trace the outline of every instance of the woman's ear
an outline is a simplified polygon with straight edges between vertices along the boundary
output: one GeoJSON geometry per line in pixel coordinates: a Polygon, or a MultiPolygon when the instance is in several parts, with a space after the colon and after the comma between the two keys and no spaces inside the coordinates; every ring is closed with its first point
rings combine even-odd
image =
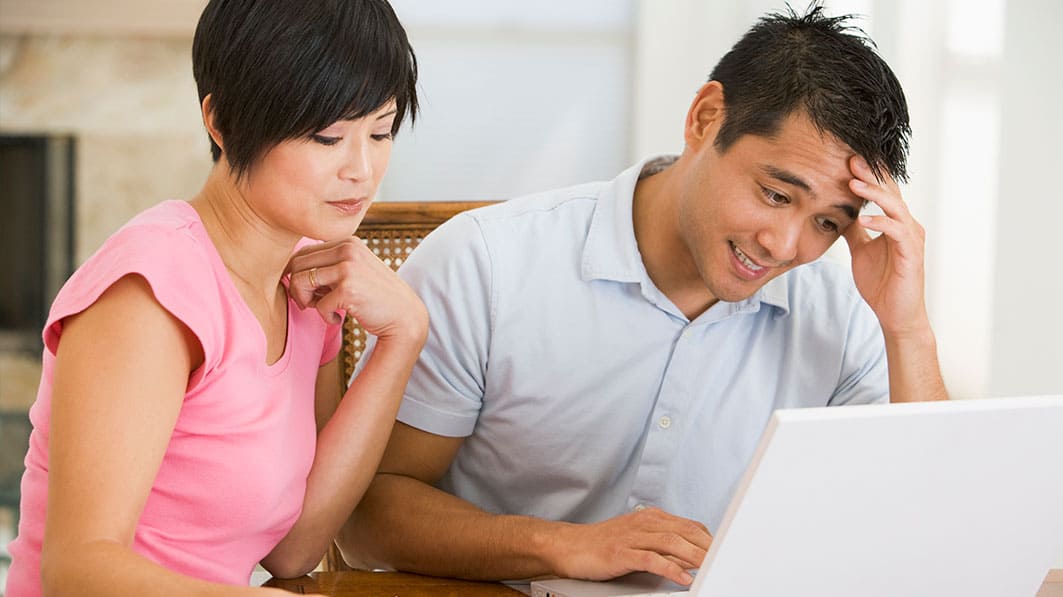
{"type": "Polygon", "coordinates": [[[215,118],[215,113],[213,109],[212,94],[207,94],[203,99],[201,103],[201,113],[204,125],[213,142],[224,152],[224,146],[222,137],[216,125],[215,118]]]}
{"type": "Polygon", "coordinates": [[[725,116],[724,90],[722,84],[717,81],[709,81],[700,88],[689,110],[685,124],[684,137],[686,145],[692,149],[698,149],[705,143],[713,143],[725,116]]]}

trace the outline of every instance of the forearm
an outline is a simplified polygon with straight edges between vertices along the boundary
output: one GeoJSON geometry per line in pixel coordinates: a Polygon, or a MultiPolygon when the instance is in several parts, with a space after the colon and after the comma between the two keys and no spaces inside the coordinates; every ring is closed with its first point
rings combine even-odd
{"type": "Polygon", "coordinates": [[[305,574],[317,565],[338,531],[366,490],[376,470],[391,432],[404,389],[422,342],[415,339],[390,340],[381,339],[361,372],[348,389],[335,413],[319,434],[314,462],[309,477],[301,516],[285,538],[261,564],[275,576],[288,577],[305,574]]]}
{"type": "Polygon", "coordinates": [[[556,573],[551,563],[556,546],[551,544],[559,530],[573,525],[528,517],[489,514],[462,500],[410,477],[379,473],[337,540],[345,559],[352,565],[367,568],[386,568],[431,575],[479,580],[500,580],[529,578],[556,573]]]}
{"type": "Polygon", "coordinates": [[[915,330],[900,334],[885,332],[885,336],[890,388],[890,402],[905,402],[947,400],[948,397],[941,374],[937,353],[936,339],[929,323],[915,330]]]}
{"type": "Polygon", "coordinates": [[[247,596],[263,594],[266,590],[250,587],[225,585],[203,581],[179,574],[150,561],[127,547],[114,542],[101,540],[84,543],[71,544],[60,548],[46,548],[42,558],[43,595],[109,596],[113,595],[164,596],[247,596]]]}

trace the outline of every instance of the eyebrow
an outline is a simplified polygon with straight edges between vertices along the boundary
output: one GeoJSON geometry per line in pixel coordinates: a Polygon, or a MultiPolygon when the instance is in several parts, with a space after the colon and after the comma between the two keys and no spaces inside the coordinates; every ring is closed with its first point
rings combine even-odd
{"type": "Polygon", "coordinates": [[[393,115],[397,113],[397,109],[391,109],[391,110],[377,117],[377,120],[380,120],[389,116],[393,115]]]}
{"type": "MultiPolygon", "coordinates": [[[[762,165],[761,168],[766,174],[782,182],[799,188],[814,197],[816,195],[808,183],[793,173],[778,168],[770,165],[762,165]]],[[[857,208],[850,204],[844,203],[831,206],[844,212],[851,220],[856,220],[858,213],[857,208]]]]}

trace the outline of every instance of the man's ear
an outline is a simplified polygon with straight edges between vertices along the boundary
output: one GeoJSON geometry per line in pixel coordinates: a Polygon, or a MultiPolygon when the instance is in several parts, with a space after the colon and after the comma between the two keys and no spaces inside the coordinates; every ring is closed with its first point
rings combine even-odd
{"type": "Polygon", "coordinates": [[[689,110],[685,124],[684,137],[686,146],[691,149],[696,150],[702,147],[705,143],[713,144],[725,115],[724,90],[722,84],[717,81],[709,81],[700,88],[689,110]]]}
{"type": "Polygon", "coordinates": [[[208,133],[214,142],[221,148],[224,154],[224,146],[222,137],[216,125],[215,117],[215,113],[213,109],[212,94],[207,94],[203,99],[201,103],[201,113],[204,125],[208,133]]]}

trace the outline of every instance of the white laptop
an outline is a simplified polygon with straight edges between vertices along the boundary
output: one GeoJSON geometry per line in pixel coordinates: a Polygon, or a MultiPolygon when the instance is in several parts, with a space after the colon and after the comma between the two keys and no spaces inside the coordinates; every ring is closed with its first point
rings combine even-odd
{"type": "Polygon", "coordinates": [[[563,579],[532,582],[534,597],[566,597],[675,594],[691,597],[877,597],[1034,597],[1056,557],[1063,552],[1063,395],[901,404],[778,410],[773,415],[689,591],[657,577],[642,573],[603,583],[563,579]]]}

